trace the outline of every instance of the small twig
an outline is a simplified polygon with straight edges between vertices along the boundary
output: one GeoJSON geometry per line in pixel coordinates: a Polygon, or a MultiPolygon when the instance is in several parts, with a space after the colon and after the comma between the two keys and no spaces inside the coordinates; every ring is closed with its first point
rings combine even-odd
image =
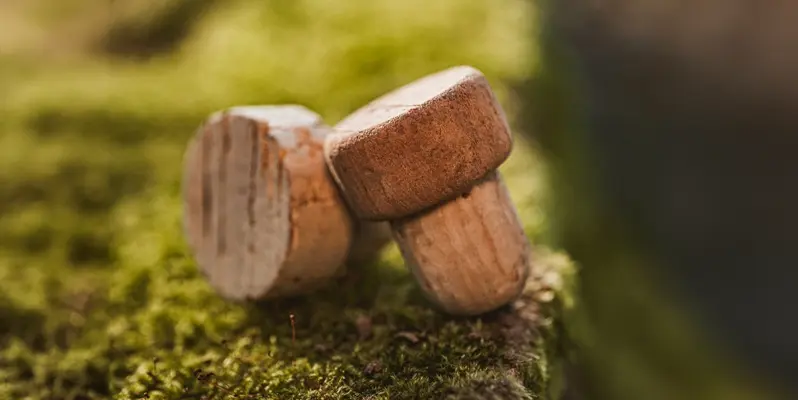
{"type": "Polygon", "coordinates": [[[292,344],[295,344],[296,338],[295,319],[295,317],[293,313],[291,313],[290,315],[289,313],[290,322],[292,330],[292,344]]]}

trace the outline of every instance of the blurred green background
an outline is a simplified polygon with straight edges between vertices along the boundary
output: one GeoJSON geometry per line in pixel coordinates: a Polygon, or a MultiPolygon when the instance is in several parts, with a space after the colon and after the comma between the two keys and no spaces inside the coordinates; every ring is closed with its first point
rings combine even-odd
{"type": "MultiPolygon", "coordinates": [[[[533,368],[515,380],[500,368],[502,342],[472,348],[468,343],[446,343],[482,322],[450,321],[411,301],[416,289],[393,249],[389,249],[377,273],[381,283],[370,290],[354,285],[350,293],[328,304],[316,297],[287,308],[298,312],[300,345],[282,351],[275,345],[290,335],[285,314],[263,313],[221,301],[208,288],[185,253],[180,232],[179,182],[184,145],[207,114],[232,105],[298,103],[318,111],[330,125],[377,95],[427,74],[458,64],[471,64],[486,73],[513,121],[517,105],[508,88],[532,75],[536,69],[535,10],[523,0],[353,0],[341,1],[317,0],[128,0],[0,0],[0,373],[0,398],[102,398],[118,393],[123,397],[179,398],[185,391],[203,390],[194,367],[214,363],[217,375],[246,380],[246,385],[265,384],[275,398],[290,398],[298,388],[307,398],[339,398],[361,393],[385,399],[407,391],[423,399],[481,390],[511,398],[538,398],[550,379],[540,359],[522,361],[533,368]],[[387,339],[401,327],[437,331],[443,344],[436,349],[409,350],[387,339]],[[372,348],[349,343],[351,324],[361,312],[384,319],[385,331],[376,330],[372,348]],[[383,359],[388,374],[376,382],[360,380],[361,365],[382,352],[398,359],[396,366],[383,359]],[[333,347],[333,355],[316,362],[310,354],[321,346],[333,347]],[[231,359],[230,353],[244,349],[256,359],[249,364],[231,359]],[[259,365],[260,370],[241,370],[243,365],[259,365]]],[[[546,225],[539,206],[545,197],[542,170],[531,144],[519,138],[512,158],[502,167],[529,234],[534,242],[545,239],[546,225]]],[[[205,387],[220,398],[232,395],[205,387]]]]}
{"type": "Polygon", "coordinates": [[[528,33],[531,15],[523,1],[477,2],[299,1],[134,1],[122,2],[71,0],[61,2],[20,0],[3,3],[2,67],[2,188],[0,192],[3,219],[0,243],[9,256],[28,256],[71,265],[107,265],[113,258],[109,245],[114,236],[106,213],[124,196],[138,196],[155,182],[174,182],[179,176],[181,152],[192,130],[212,111],[232,105],[298,103],[318,111],[330,124],[380,93],[428,73],[460,63],[480,67],[505,96],[504,83],[525,77],[534,66],[528,33]]]}

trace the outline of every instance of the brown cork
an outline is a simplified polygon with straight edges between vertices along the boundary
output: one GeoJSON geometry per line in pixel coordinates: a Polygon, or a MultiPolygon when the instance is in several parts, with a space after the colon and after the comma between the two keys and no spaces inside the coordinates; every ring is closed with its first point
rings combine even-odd
{"type": "Polygon", "coordinates": [[[358,110],[335,126],[336,135],[329,136],[325,143],[327,162],[347,201],[357,216],[369,220],[386,220],[407,216],[453,198],[467,191],[474,183],[505,161],[512,149],[512,139],[504,113],[483,74],[472,67],[458,66],[420,79],[385,95],[358,110]]]}
{"type": "Polygon", "coordinates": [[[331,131],[317,114],[301,106],[234,107],[211,116],[199,130],[189,145],[185,157],[183,196],[185,209],[184,222],[187,241],[201,270],[215,289],[225,297],[237,300],[266,298],[299,294],[315,289],[344,272],[356,226],[329,173],[323,157],[323,140],[331,131]]]}
{"type": "Polygon", "coordinates": [[[394,236],[406,262],[429,299],[449,313],[461,315],[476,315],[496,309],[519,297],[529,273],[530,246],[506,188],[498,172],[493,172],[483,179],[466,194],[428,211],[411,217],[392,221],[394,236]]]}

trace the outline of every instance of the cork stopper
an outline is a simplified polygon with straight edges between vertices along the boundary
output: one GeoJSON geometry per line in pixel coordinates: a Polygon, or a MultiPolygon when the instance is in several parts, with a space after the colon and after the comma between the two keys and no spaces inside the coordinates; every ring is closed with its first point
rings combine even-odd
{"type": "Polygon", "coordinates": [[[458,66],[433,74],[406,85],[375,100],[355,112],[335,126],[336,135],[329,136],[325,142],[325,154],[332,173],[349,205],[358,217],[369,220],[388,220],[407,216],[453,198],[467,191],[473,184],[506,160],[512,148],[512,139],[504,113],[483,74],[472,67],[458,66]]]}
{"type": "Polygon", "coordinates": [[[186,238],[200,269],[214,288],[223,296],[234,300],[257,299],[300,294],[314,289],[344,272],[344,264],[352,243],[355,224],[328,171],[323,155],[323,141],[331,131],[317,114],[301,106],[254,106],[232,108],[212,115],[196,133],[185,154],[183,193],[185,211],[184,222],[186,238]]]}
{"type": "Polygon", "coordinates": [[[395,239],[409,268],[413,273],[428,298],[448,313],[460,315],[477,315],[499,308],[520,296],[529,273],[530,246],[515,208],[499,173],[492,172],[482,179],[466,194],[420,214],[391,222],[395,239]]]}

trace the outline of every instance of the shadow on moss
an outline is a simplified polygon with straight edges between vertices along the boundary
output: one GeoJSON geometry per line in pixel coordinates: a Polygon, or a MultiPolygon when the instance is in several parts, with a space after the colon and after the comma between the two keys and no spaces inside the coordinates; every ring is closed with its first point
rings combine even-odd
{"type": "Polygon", "coordinates": [[[23,308],[16,304],[4,294],[0,293],[0,343],[4,344],[12,337],[25,338],[30,346],[37,347],[36,338],[37,334],[43,330],[46,319],[44,314],[35,310],[23,308]]]}

